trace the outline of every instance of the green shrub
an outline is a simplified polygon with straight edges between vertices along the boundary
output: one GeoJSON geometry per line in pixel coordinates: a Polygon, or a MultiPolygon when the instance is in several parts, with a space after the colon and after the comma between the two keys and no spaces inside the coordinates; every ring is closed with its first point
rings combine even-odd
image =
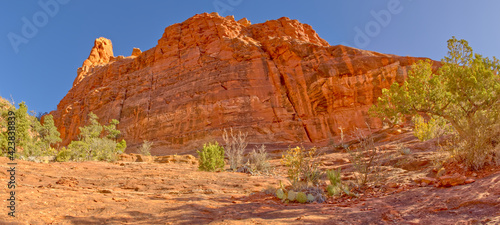
{"type": "Polygon", "coordinates": [[[117,153],[120,154],[124,152],[127,147],[126,141],[124,139],[122,140],[121,141],[117,143],[116,148],[117,153]]]}
{"type": "Polygon", "coordinates": [[[89,144],[85,142],[81,141],[72,141],[67,147],[67,151],[69,151],[73,154],[70,154],[71,156],[70,160],[75,161],[83,161],[88,160],[91,158],[87,155],[89,155],[89,151],[87,151],[89,148],[89,144]]]}
{"type": "Polygon", "coordinates": [[[68,161],[72,158],[73,152],[70,150],[63,147],[57,154],[56,157],[56,161],[60,162],[64,162],[68,161]]]}
{"type": "Polygon", "coordinates": [[[7,139],[7,126],[8,111],[12,111],[15,113],[16,123],[16,142],[17,152],[15,155],[20,156],[23,158],[35,158],[41,156],[55,156],[56,153],[51,145],[55,145],[56,143],[61,141],[59,133],[54,125],[53,117],[49,114],[44,117],[44,121],[43,125],[35,116],[35,111],[28,112],[28,106],[23,102],[19,103],[19,107],[17,109],[11,104],[0,98],[0,155],[4,155],[8,152],[7,139]]]}
{"type": "Polygon", "coordinates": [[[285,154],[282,155],[281,163],[288,168],[287,171],[288,177],[290,180],[294,189],[300,189],[299,187],[304,184],[309,185],[317,185],[321,176],[321,172],[318,168],[319,164],[316,157],[316,149],[314,148],[307,150],[305,148],[297,147],[286,150],[285,154]]]}
{"type": "Polygon", "coordinates": [[[202,150],[197,152],[199,156],[199,169],[203,171],[212,171],[223,170],[224,166],[225,166],[224,157],[224,148],[221,146],[216,142],[214,144],[210,143],[204,145],[202,150]]]}
{"type": "Polygon", "coordinates": [[[288,173],[288,177],[292,182],[292,184],[296,183],[300,180],[301,170],[303,166],[304,156],[303,149],[299,148],[301,147],[295,147],[297,148],[287,149],[289,150],[285,153],[287,154],[282,155],[281,163],[286,167],[288,168],[287,173],[288,173]]]}
{"type": "Polygon", "coordinates": [[[89,120],[89,124],[80,128],[79,141],[72,141],[67,147],[68,150],[72,152],[70,160],[79,161],[91,160],[108,161],[114,161],[117,159],[117,155],[123,152],[126,147],[126,143],[124,139],[117,143],[116,138],[121,132],[115,128],[120,123],[114,119],[106,126],[101,125],[98,121],[98,117],[91,112],[88,116],[89,120]]]}
{"type": "Polygon", "coordinates": [[[418,114],[413,117],[414,131],[414,136],[418,138],[419,140],[424,141],[432,139],[438,137],[442,136],[444,134],[451,132],[451,127],[445,122],[447,121],[442,118],[434,116],[432,117],[426,122],[424,118],[418,114]]]}
{"type": "Polygon", "coordinates": [[[341,170],[340,168],[337,170],[327,170],[326,174],[330,182],[330,185],[327,186],[327,191],[330,196],[338,195],[340,194],[342,189],[341,178],[341,170]]]}
{"type": "Polygon", "coordinates": [[[92,154],[92,159],[94,159],[98,161],[116,161],[118,152],[117,149],[117,144],[115,141],[105,138],[97,138],[99,139],[94,139],[92,143],[95,146],[91,147],[95,149],[93,156],[92,154]]]}
{"type": "Polygon", "coordinates": [[[421,61],[413,65],[406,81],[401,84],[393,83],[390,88],[382,90],[382,96],[378,98],[377,103],[371,109],[372,114],[377,116],[384,120],[396,120],[405,115],[425,114],[430,117],[438,117],[450,124],[459,137],[455,154],[459,160],[472,169],[479,169],[492,160],[497,143],[486,141],[494,137],[485,132],[500,123],[500,64],[497,58],[490,59],[474,53],[466,40],[458,40],[454,37],[448,41],[448,54],[442,61],[442,65],[438,70],[433,69],[431,61],[421,61]]]}
{"type": "Polygon", "coordinates": [[[340,186],[341,184],[341,170],[340,168],[336,170],[327,170],[326,174],[331,184],[332,185],[336,186],[340,186]]]}

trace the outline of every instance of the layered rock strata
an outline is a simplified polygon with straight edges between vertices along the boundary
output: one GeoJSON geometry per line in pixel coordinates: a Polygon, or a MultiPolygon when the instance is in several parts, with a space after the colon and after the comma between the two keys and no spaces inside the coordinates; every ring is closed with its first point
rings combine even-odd
{"type": "Polygon", "coordinates": [[[77,138],[79,127],[85,125],[87,114],[94,111],[103,123],[117,118],[120,122],[118,127],[130,147],[130,153],[145,140],[154,141],[152,154],[166,154],[190,152],[208,140],[219,140],[225,127],[248,132],[248,141],[253,144],[294,144],[306,143],[319,144],[339,136],[341,127],[346,135],[356,128],[366,128],[367,122],[373,130],[381,127],[381,121],[368,117],[367,110],[381,94],[381,90],[404,80],[411,65],[422,58],[406,57],[384,54],[338,45],[332,46],[318,36],[311,26],[285,17],[253,25],[246,19],[235,21],[233,17],[221,17],[215,13],[209,14],[204,13],[166,28],[156,47],[143,52],[136,48],[130,57],[113,56],[111,41],[104,38],[97,39],[89,57],[78,70],[78,74],[71,89],[59,104],[56,111],[51,112],[65,144],[77,138]]]}

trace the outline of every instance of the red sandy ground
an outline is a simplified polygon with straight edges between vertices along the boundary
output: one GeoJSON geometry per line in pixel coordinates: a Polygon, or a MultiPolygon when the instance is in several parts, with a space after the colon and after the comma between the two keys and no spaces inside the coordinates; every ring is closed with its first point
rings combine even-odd
{"type": "MultiPolygon", "coordinates": [[[[475,177],[475,183],[447,188],[437,188],[433,186],[421,187],[411,182],[416,177],[427,176],[433,161],[429,159],[435,152],[428,149],[425,144],[416,142],[410,135],[402,135],[398,140],[384,139],[380,149],[392,150],[396,141],[403,141],[412,149],[412,153],[400,167],[386,167],[389,177],[384,183],[393,183],[397,185],[383,185],[378,188],[373,188],[359,198],[330,198],[324,203],[300,204],[296,203],[284,204],[272,195],[263,191],[269,187],[277,188],[280,180],[285,180],[284,171],[277,159],[272,160],[272,164],[277,166],[276,173],[282,176],[271,175],[257,176],[232,172],[203,172],[197,170],[197,165],[171,163],[167,164],[134,162],[86,162],[40,163],[18,161],[16,178],[19,185],[16,189],[16,219],[8,218],[6,208],[9,189],[3,184],[0,193],[2,205],[0,215],[0,224],[428,224],[500,224],[500,172],[498,167],[490,167],[475,177]]],[[[323,168],[331,168],[348,164],[346,153],[336,152],[327,152],[320,158],[324,163],[323,168]]],[[[7,184],[7,158],[0,158],[0,183],[7,184]]],[[[344,179],[349,179],[348,168],[344,179]]]]}

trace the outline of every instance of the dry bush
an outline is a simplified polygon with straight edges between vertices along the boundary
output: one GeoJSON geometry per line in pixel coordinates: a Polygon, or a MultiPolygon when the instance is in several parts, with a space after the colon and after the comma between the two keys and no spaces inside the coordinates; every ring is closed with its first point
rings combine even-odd
{"type": "Polygon", "coordinates": [[[452,156],[456,161],[464,163],[467,168],[474,170],[478,170],[489,164],[496,165],[500,165],[500,126],[500,122],[496,121],[491,121],[486,118],[482,120],[478,120],[466,131],[471,134],[471,135],[459,141],[457,147],[453,149],[452,156]],[[492,122],[495,125],[491,125],[492,122]]]}
{"type": "Polygon", "coordinates": [[[412,150],[407,147],[402,143],[398,143],[396,148],[396,152],[398,152],[402,155],[410,155],[412,150]]]}
{"type": "Polygon", "coordinates": [[[261,146],[257,152],[254,148],[253,150],[250,154],[249,156],[248,163],[250,167],[253,172],[258,172],[269,173],[270,171],[269,157],[265,148],[265,145],[261,145],[261,146]]]}
{"type": "Polygon", "coordinates": [[[149,156],[151,155],[150,151],[153,144],[154,143],[147,140],[144,140],[142,145],[140,149],[140,152],[142,155],[149,156]]]}
{"type": "Polygon", "coordinates": [[[230,168],[231,170],[236,171],[239,166],[242,165],[243,153],[248,144],[246,140],[248,133],[243,133],[240,131],[235,135],[232,128],[230,128],[230,132],[228,133],[224,128],[223,139],[226,143],[225,148],[225,152],[229,162],[230,168]]]}
{"type": "MultiPolygon", "coordinates": [[[[381,168],[377,166],[376,159],[379,153],[375,145],[373,137],[364,135],[360,129],[356,128],[353,135],[356,137],[359,143],[357,147],[354,148],[350,147],[346,150],[349,154],[349,158],[355,170],[354,175],[356,179],[358,186],[362,188],[366,187],[369,182],[373,182],[377,183],[382,177],[381,168]]],[[[371,135],[371,128],[369,132],[371,135]]]]}

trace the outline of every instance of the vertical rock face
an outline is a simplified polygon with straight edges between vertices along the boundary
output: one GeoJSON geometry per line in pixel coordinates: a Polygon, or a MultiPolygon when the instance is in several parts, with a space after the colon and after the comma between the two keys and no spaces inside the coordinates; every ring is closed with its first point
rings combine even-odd
{"type": "Polygon", "coordinates": [[[110,60],[114,58],[113,53],[112,44],[110,40],[102,37],[99,38],[94,41],[94,46],[91,50],[89,57],[83,62],[82,67],[78,68],[77,73],[77,77],[74,82],[73,86],[75,86],[83,79],[89,74],[90,74],[94,71],[90,70],[95,67],[107,64],[110,60]]]}
{"type": "Polygon", "coordinates": [[[79,132],[78,127],[86,124],[87,114],[92,111],[104,122],[114,119],[121,120],[119,127],[132,152],[143,140],[154,141],[153,154],[183,153],[199,147],[203,142],[220,139],[223,129],[232,127],[248,133],[250,143],[279,144],[320,143],[338,135],[340,126],[347,132],[357,127],[366,129],[366,122],[374,129],[381,127],[380,121],[368,117],[367,110],[381,94],[381,90],[396,81],[400,83],[404,80],[410,65],[421,58],[396,56],[361,50],[340,45],[332,46],[318,36],[311,26],[285,18],[252,25],[246,18],[235,22],[234,17],[221,17],[215,13],[209,14],[204,13],[166,28],[156,47],[141,53],[135,49],[133,55],[128,57],[113,57],[111,42],[103,38],[97,39],[89,57],[78,71],[78,75],[72,88],[59,104],[56,111],[51,112],[65,144],[76,138],[79,132]]]}

